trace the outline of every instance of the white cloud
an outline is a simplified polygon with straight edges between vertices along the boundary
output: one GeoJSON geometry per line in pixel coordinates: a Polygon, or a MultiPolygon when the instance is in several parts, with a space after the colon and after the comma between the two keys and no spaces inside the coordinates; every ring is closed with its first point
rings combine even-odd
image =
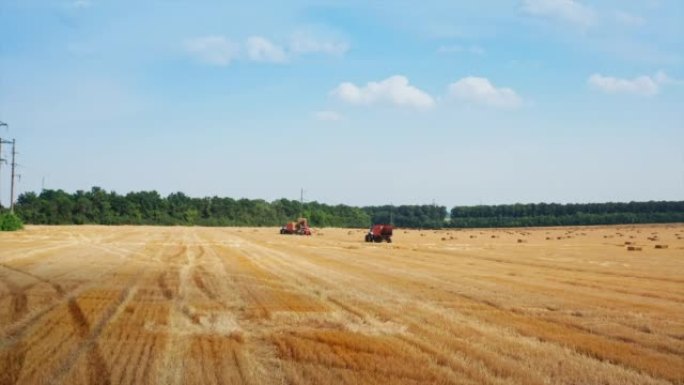
{"type": "Polygon", "coordinates": [[[485,50],[479,46],[475,45],[466,46],[456,45],[448,45],[444,46],[440,46],[436,52],[444,54],[459,53],[468,53],[476,55],[483,55],[485,52],[485,50]]]}
{"type": "Polygon", "coordinates": [[[290,51],[295,54],[322,53],[336,56],[340,56],[348,52],[349,46],[346,42],[336,41],[321,41],[311,36],[299,33],[294,35],[290,43],[290,51]]]}
{"type": "Polygon", "coordinates": [[[594,23],[596,16],[593,9],[574,0],[523,0],[522,9],[529,14],[537,16],[549,17],[563,20],[584,26],[588,26],[594,23]]]}
{"type": "Polygon", "coordinates": [[[662,85],[675,82],[667,76],[664,72],[660,71],[653,76],[649,76],[645,75],[636,77],[632,79],[625,79],[595,74],[591,75],[588,80],[589,85],[603,92],[613,94],[621,93],[648,96],[653,96],[658,94],[662,85]]]}
{"type": "Polygon", "coordinates": [[[184,40],[184,47],[187,52],[195,56],[201,61],[208,64],[223,66],[229,65],[239,54],[239,46],[232,42],[221,36],[206,36],[184,40]]]}
{"type": "Polygon", "coordinates": [[[212,35],[187,39],[183,41],[184,50],[206,64],[226,66],[236,59],[240,59],[248,61],[274,63],[286,63],[294,56],[314,53],[318,53],[341,56],[350,48],[347,43],[336,41],[324,41],[314,38],[309,35],[299,34],[294,36],[287,49],[261,36],[252,36],[246,39],[244,43],[234,42],[222,36],[212,35]]]}
{"type": "Polygon", "coordinates": [[[88,8],[92,6],[92,2],[89,0],[76,0],[71,2],[71,7],[78,9],[83,9],[88,8]]]}
{"type": "Polygon", "coordinates": [[[616,11],[614,14],[616,20],[625,25],[637,27],[645,24],[645,18],[622,11],[616,11]]]}
{"type": "Polygon", "coordinates": [[[324,110],[320,111],[318,111],[314,112],[313,116],[316,120],[323,121],[338,121],[342,120],[342,115],[334,111],[324,110]]]}
{"type": "Polygon", "coordinates": [[[405,76],[396,75],[378,82],[370,82],[361,87],[349,82],[342,83],[331,92],[332,95],[347,103],[361,105],[369,105],[381,103],[418,108],[427,108],[432,107],[435,103],[434,99],[427,93],[411,85],[405,76]]]}
{"type": "Polygon", "coordinates": [[[461,79],[456,82],[449,85],[449,94],[454,97],[461,100],[473,103],[487,105],[502,108],[518,108],[522,103],[522,101],[515,91],[509,88],[497,88],[486,78],[469,76],[461,79]]]}
{"type": "Polygon", "coordinates": [[[250,60],[260,62],[283,63],[287,61],[287,56],[283,48],[262,37],[255,36],[247,38],[246,45],[247,54],[250,60]]]}

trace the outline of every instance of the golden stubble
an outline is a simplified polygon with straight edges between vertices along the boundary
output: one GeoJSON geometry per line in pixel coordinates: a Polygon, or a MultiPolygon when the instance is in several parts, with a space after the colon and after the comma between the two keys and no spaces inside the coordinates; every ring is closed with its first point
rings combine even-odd
{"type": "Polygon", "coordinates": [[[684,384],[684,225],[465,230],[396,230],[393,244],[363,243],[364,230],[332,229],[317,230],[312,237],[283,236],[274,228],[122,227],[87,226],[29,227],[24,232],[0,234],[0,384],[611,384],[684,384]]]}

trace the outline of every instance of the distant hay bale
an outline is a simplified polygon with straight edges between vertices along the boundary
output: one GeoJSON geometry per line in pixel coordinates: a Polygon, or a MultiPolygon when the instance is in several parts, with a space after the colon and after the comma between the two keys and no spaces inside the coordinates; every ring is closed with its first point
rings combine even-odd
{"type": "Polygon", "coordinates": [[[477,236],[475,235],[470,235],[471,240],[472,239],[477,238],[477,236]]]}
{"type": "Polygon", "coordinates": [[[629,251],[642,251],[642,247],[632,246],[628,246],[627,249],[629,251]]]}
{"type": "Polygon", "coordinates": [[[457,239],[453,236],[450,236],[449,239],[452,240],[457,239]]]}
{"type": "Polygon", "coordinates": [[[633,243],[634,242],[626,241],[623,243],[626,245],[632,245],[633,243]]]}
{"type": "Polygon", "coordinates": [[[526,243],[527,241],[523,239],[517,239],[517,243],[526,243]]]}
{"type": "Polygon", "coordinates": [[[442,237],[441,239],[442,241],[446,241],[448,239],[446,237],[442,237]]]}
{"type": "Polygon", "coordinates": [[[552,240],[552,237],[546,237],[546,240],[552,240]]]}
{"type": "Polygon", "coordinates": [[[229,334],[229,338],[233,340],[238,343],[244,343],[245,339],[243,333],[240,331],[233,331],[229,334]]]}
{"type": "Polygon", "coordinates": [[[654,246],[656,247],[654,248],[659,249],[667,249],[669,246],[665,244],[658,244],[654,246]]]}

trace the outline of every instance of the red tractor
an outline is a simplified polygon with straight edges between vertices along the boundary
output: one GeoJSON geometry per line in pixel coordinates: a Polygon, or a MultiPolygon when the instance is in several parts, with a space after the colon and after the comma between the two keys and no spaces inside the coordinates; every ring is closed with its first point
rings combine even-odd
{"type": "Polygon", "coordinates": [[[393,242],[392,241],[393,227],[392,225],[386,225],[379,224],[381,225],[373,225],[369,230],[365,237],[365,242],[374,242],[379,243],[385,241],[389,243],[393,242]]]}
{"type": "Polygon", "coordinates": [[[306,218],[300,218],[295,222],[289,222],[285,225],[280,228],[280,234],[310,235],[312,234],[306,218]]]}

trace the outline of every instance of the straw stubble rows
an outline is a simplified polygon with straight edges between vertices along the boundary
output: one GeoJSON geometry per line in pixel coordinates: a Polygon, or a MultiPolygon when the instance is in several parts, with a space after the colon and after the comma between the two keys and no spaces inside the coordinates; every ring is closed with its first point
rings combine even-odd
{"type": "Polygon", "coordinates": [[[661,226],[439,231],[397,230],[392,244],[365,244],[362,230],[322,229],[310,237],[280,236],[276,229],[152,227],[30,227],[24,232],[0,235],[0,384],[568,384],[684,384],[684,225],[661,226]],[[642,250],[628,250],[637,244],[642,250]]]}

